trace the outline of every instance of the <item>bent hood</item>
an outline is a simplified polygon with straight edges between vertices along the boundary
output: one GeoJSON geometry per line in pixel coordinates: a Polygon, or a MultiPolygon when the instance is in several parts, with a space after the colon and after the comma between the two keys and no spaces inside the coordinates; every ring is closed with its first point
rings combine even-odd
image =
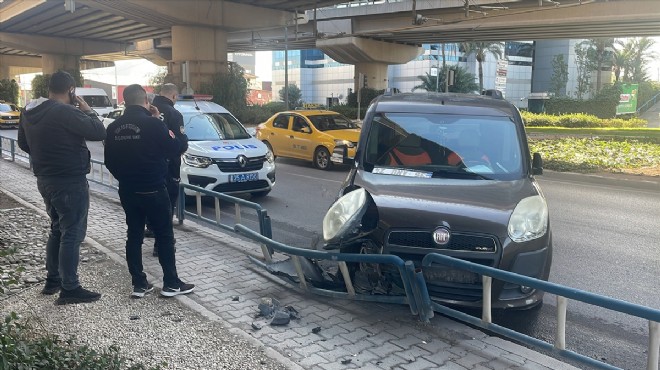
{"type": "Polygon", "coordinates": [[[452,230],[469,232],[474,230],[500,236],[506,236],[509,218],[519,201],[527,197],[540,194],[540,191],[536,183],[527,178],[510,181],[450,179],[435,178],[428,179],[376,174],[361,170],[357,177],[362,181],[354,183],[369,192],[378,208],[379,220],[382,227],[387,228],[432,229],[442,225],[449,226],[452,230]]]}
{"type": "Polygon", "coordinates": [[[209,157],[215,159],[235,159],[238,155],[243,155],[249,158],[254,157],[265,156],[268,151],[267,147],[262,142],[255,138],[248,138],[250,139],[213,141],[190,141],[187,152],[194,155],[209,157]]]}
{"type": "Polygon", "coordinates": [[[324,133],[336,139],[343,140],[347,140],[353,142],[358,142],[360,134],[360,129],[346,129],[344,130],[334,130],[324,131],[324,133]]]}

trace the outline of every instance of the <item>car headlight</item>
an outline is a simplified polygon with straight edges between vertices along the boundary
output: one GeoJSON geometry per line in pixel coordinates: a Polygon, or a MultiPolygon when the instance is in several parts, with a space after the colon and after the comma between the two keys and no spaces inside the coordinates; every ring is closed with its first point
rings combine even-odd
{"type": "Polygon", "coordinates": [[[355,147],[354,146],[353,142],[347,140],[342,140],[336,139],[335,141],[334,139],[335,146],[345,146],[349,148],[355,147]]]}
{"type": "Polygon", "coordinates": [[[516,242],[522,242],[532,240],[541,237],[547,232],[548,216],[548,210],[546,202],[543,197],[536,195],[521,200],[515,208],[510,218],[508,226],[508,234],[511,239],[516,242]]]}
{"type": "Polygon", "coordinates": [[[211,158],[200,156],[193,155],[191,154],[185,153],[183,156],[183,162],[188,165],[192,167],[202,168],[206,168],[210,166],[213,162],[211,158]]]}
{"type": "Polygon", "coordinates": [[[266,160],[270,163],[274,163],[274,157],[273,153],[269,150],[268,149],[266,156],[266,160]]]}
{"type": "Polygon", "coordinates": [[[345,195],[340,198],[330,207],[323,220],[323,235],[326,242],[335,240],[339,238],[347,231],[355,228],[360,221],[366,210],[367,198],[367,193],[362,187],[345,195]]]}

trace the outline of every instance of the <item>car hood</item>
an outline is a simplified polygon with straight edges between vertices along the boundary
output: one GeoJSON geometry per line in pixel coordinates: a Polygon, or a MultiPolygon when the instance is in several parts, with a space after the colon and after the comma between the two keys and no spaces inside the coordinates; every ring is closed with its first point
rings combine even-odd
{"type": "Polygon", "coordinates": [[[8,112],[0,112],[0,115],[5,116],[9,116],[17,118],[20,116],[20,112],[16,111],[10,111],[8,112]]]}
{"type": "Polygon", "coordinates": [[[190,141],[187,152],[191,154],[209,157],[216,159],[233,159],[240,155],[244,155],[249,158],[252,157],[265,156],[268,150],[265,144],[255,138],[248,138],[250,139],[211,141],[190,141]]]}
{"type": "Polygon", "coordinates": [[[504,237],[507,235],[507,226],[511,214],[521,199],[540,194],[540,190],[534,181],[528,178],[510,181],[452,179],[426,179],[370,173],[360,169],[355,184],[366,189],[377,205],[380,225],[386,229],[399,228],[422,229],[431,229],[444,225],[455,231],[476,231],[504,237]]]}
{"type": "Polygon", "coordinates": [[[334,130],[324,131],[324,133],[332,137],[333,139],[346,140],[353,142],[357,142],[359,138],[360,134],[360,129],[346,129],[344,130],[334,130]]]}

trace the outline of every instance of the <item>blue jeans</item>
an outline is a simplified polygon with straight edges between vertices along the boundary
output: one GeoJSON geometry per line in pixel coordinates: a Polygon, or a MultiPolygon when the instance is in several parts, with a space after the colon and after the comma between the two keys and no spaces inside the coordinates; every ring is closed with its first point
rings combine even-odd
{"type": "Polygon", "coordinates": [[[51,221],[49,236],[46,248],[47,283],[52,284],[61,284],[62,289],[73,290],[80,286],[77,270],[79,263],[80,246],[85,237],[87,225],[87,220],[89,205],[89,186],[85,177],[67,179],[50,177],[37,177],[37,183],[38,189],[41,194],[51,221]]]}
{"type": "Polygon", "coordinates": [[[152,192],[135,192],[122,189],[120,184],[119,194],[122,206],[125,210],[127,229],[126,256],[129,271],[132,277],[132,286],[137,287],[147,287],[146,275],[143,271],[142,254],[142,245],[144,238],[145,223],[148,218],[155,237],[155,246],[162,269],[164,286],[177,288],[181,285],[176,268],[175,259],[172,219],[172,212],[169,197],[165,186],[152,192]]]}

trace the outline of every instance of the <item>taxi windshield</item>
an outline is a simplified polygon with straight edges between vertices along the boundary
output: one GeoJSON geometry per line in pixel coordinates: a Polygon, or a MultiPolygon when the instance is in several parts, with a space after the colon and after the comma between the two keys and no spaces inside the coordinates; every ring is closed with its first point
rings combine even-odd
{"type": "Polygon", "coordinates": [[[311,115],[307,117],[318,130],[321,131],[339,130],[348,129],[355,129],[359,127],[345,116],[338,114],[325,114],[323,115],[311,115]]]}
{"type": "Polygon", "coordinates": [[[402,173],[399,169],[415,171],[415,176],[508,180],[522,177],[523,158],[515,124],[508,117],[411,113],[381,113],[374,117],[367,140],[366,147],[365,168],[375,173],[402,173]]]}
{"type": "Polygon", "coordinates": [[[231,115],[227,113],[202,113],[193,112],[189,113],[183,113],[184,125],[186,134],[191,141],[210,141],[247,139],[251,137],[242,124],[231,115]]]}
{"type": "Polygon", "coordinates": [[[18,111],[18,110],[14,105],[10,104],[0,103],[0,112],[9,112],[18,111]]]}

